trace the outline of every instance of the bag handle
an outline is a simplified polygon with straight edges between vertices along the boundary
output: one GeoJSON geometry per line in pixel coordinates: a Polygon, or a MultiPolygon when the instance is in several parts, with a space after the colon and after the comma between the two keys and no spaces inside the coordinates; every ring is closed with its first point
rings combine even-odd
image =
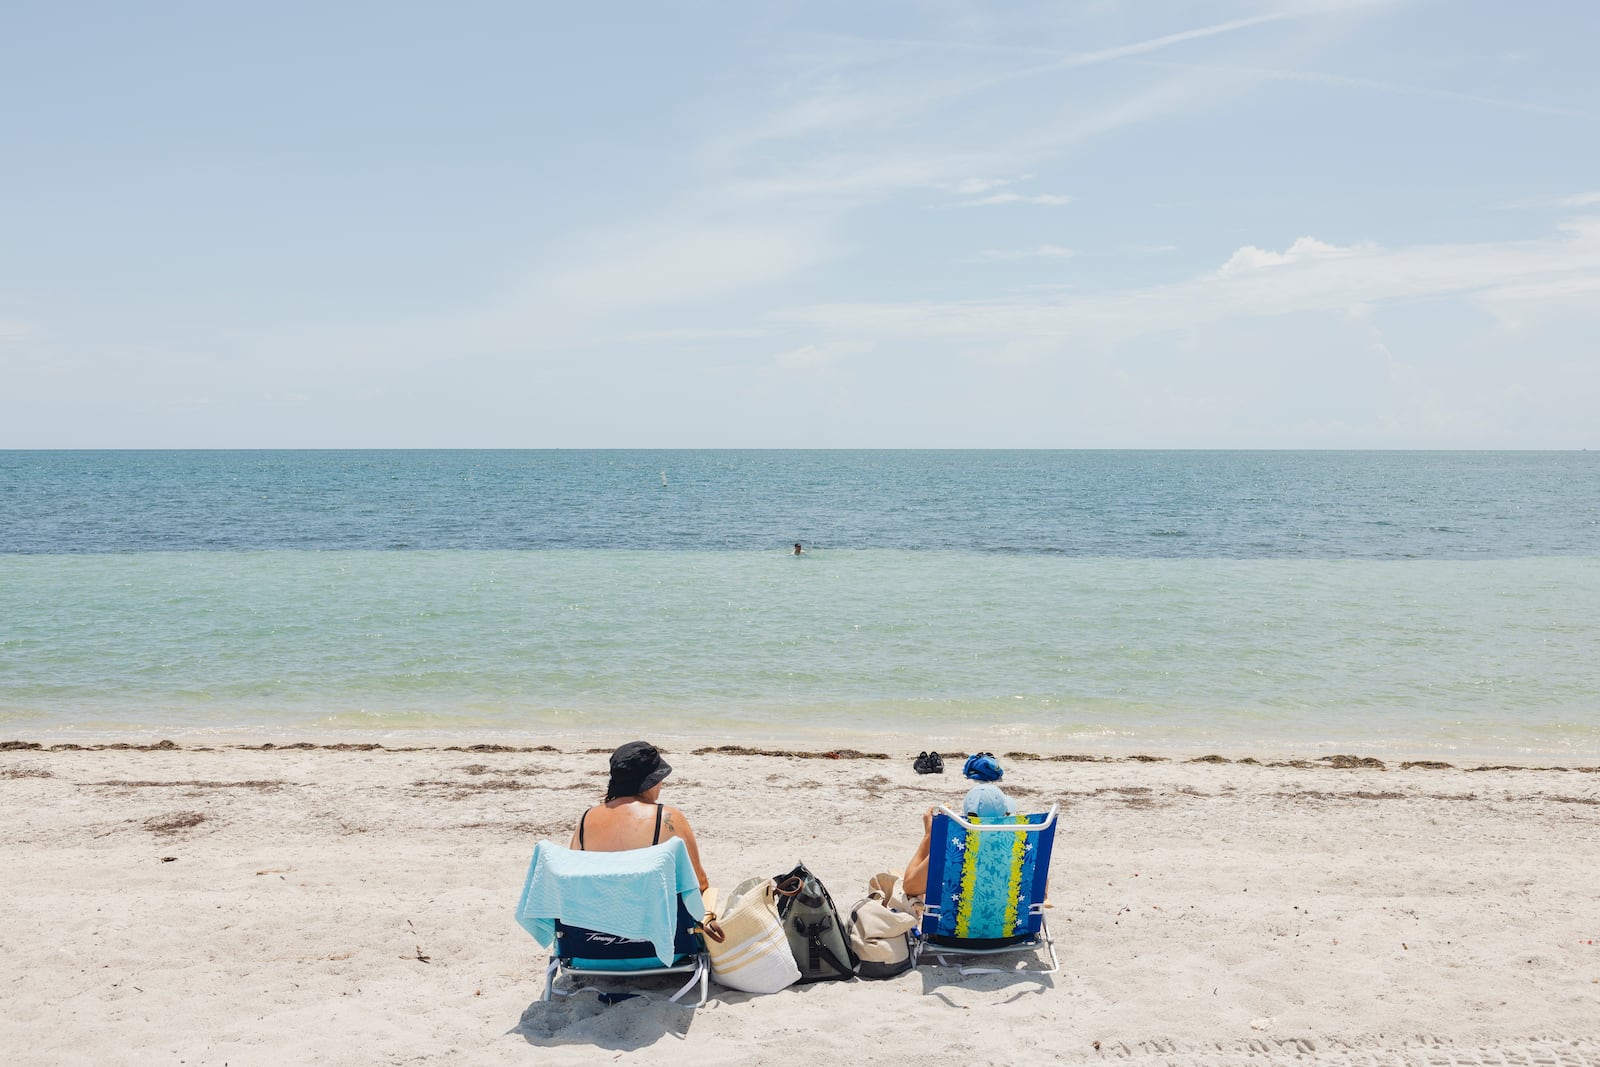
{"type": "Polygon", "coordinates": [[[842,976],[852,977],[856,974],[855,970],[844,965],[830,948],[813,939],[811,943],[815,948],[822,961],[827,963],[842,976]]]}
{"type": "Polygon", "coordinates": [[[717,921],[716,913],[708,912],[700,925],[692,928],[691,932],[700,933],[714,942],[721,945],[727,937],[717,921]]]}
{"type": "Polygon", "coordinates": [[[796,875],[792,875],[774,882],[774,892],[778,895],[791,898],[798,895],[804,888],[804,879],[796,875]]]}

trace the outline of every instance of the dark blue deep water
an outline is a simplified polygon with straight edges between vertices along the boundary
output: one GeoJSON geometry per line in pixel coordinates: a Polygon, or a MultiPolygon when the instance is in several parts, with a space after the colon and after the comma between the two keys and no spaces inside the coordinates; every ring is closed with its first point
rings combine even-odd
{"type": "Polygon", "coordinates": [[[0,553],[65,554],[205,550],[450,550],[617,549],[714,551],[771,549],[797,540],[825,549],[892,549],[1131,558],[1465,559],[1600,555],[1600,454],[1506,452],[630,451],[392,451],[0,452],[0,553]]]}

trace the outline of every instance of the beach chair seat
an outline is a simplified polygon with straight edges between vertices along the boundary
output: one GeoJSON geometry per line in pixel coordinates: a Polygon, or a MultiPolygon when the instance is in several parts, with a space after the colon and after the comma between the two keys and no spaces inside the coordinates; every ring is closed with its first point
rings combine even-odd
{"type": "Polygon", "coordinates": [[[684,842],[675,838],[663,844],[620,852],[579,852],[545,841],[536,845],[515,918],[542,946],[553,949],[541,1000],[550,1000],[562,978],[584,976],[622,980],[666,974],[687,974],[690,979],[669,998],[674,1003],[699,984],[701,1005],[708,999],[709,959],[699,930],[706,913],[684,842]]]}
{"type": "MultiPolygon", "coordinates": [[[[1054,805],[1045,813],[966,818],[942,806],[933,818],[927,888],[915,955],[918,964],[925,954],[968,956],[1047,950],[1051,966],[1034,969],[1034,973],[1054,974],[1060,967],[1045,915],[1047,886],[1058,808],[1054,805]]],[[[962,973],[981,973],[981,969],[967,967],[962,973]]]]}

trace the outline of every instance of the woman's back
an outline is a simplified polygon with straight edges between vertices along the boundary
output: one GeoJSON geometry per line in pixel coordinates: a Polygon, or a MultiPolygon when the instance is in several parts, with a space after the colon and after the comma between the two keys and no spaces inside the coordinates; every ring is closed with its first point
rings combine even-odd
{"type": "Polygon", "coordinates": [[[669,819],[666,806],[658,803],[646,803],[634,797],[600,804],[587,810],[581,818],[572,843],[573,847],[582,850],[608,852],[647,847],[676,836],[676,825],[669,819]]]}
{"type": "Polygon", "coordinates": [[[610,776],[605,801],[586,810],[573,833],[569,847],[576,850],[610,852],[649,847],[676,837],[683,841],[702,890],[708,888],[708,881],[701,863],[694,834],[682,812],[675,807],[658,803],[661,783],[672,770],[653,745],[639,741],[623,745],[612,754],[610,776]]]}

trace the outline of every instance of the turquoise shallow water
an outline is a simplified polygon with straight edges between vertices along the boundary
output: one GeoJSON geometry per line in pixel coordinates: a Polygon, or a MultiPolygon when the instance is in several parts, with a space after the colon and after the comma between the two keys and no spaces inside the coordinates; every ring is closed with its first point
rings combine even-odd
{"type": "Polygon", "coordinates": [[[898,740],[1069,750],[1101,746],[1253,753],[1465,754],[1600,759],[1600,559],[1584,556],[1495,559],[1116,558],[869,548],[815,550],[797,559],[780,550],[260,551],[0,555],[0,734],[19,737],[232,734],[277,737],[330,729],[372,739],[432,734],[604,740],[630,735],[843,745],[898,740]]]}
{"type": "Polygon", "coordinates": [[[1600,760],[1600,484],[1600,456],[1587,453],[484,451],[0,452],[0,731],[20,735],[203,734],[575,738],[604,743],[625,735],[890,747],[1130,747],[1261,752],[1465,753],[1600,760]]]}

